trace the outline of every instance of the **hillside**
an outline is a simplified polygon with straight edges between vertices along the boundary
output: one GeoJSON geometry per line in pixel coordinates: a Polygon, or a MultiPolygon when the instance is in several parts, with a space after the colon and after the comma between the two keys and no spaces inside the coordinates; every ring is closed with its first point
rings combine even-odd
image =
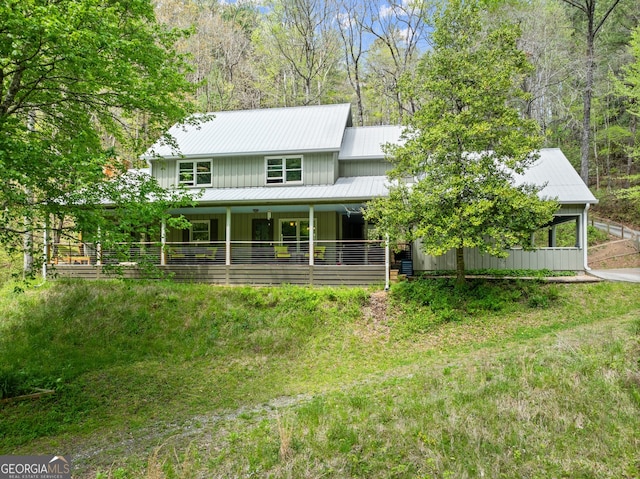
{"type": "Polygon", "coordinates": [[[8,401],[1,406],[0,452],[21,455],[56,450],[70,457],[77,478],[237,477],[399,477],[560,477],[578,472],[585,477],[633,477],[638,474],[640,414],[640,298],[634,285],[606,283],[583,285],[546,285],[533,282],[470,282],[465,290],[454,290],[446,279],[397,284],[389,294],[359,289],[237,288],[118,281],[85,283],[56,282],[18,295],[5,288],[0,297],[0,385],[54,388],[56,393],[36,400],[8,401]]]}

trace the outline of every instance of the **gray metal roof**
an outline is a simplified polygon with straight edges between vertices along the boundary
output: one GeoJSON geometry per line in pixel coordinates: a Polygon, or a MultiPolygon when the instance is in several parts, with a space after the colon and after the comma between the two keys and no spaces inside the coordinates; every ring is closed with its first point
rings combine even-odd
{"type": "MultiPolygon", "coordinates": [[[[221,204],[270,203],[285,203],[360,202],[373,198],[387,195],[389,182],[386,176],[368,176],[364,177],[341,177],[333,185],[283,186],[271,186],[244,188],[206,188],[197,200],[198,204],[221,204]]],[[[562,204],[591,204],[597,201],[560,149],[541,149],[539,158],[533,166],[526,171],[524,175],[516,175],[516,184],[527,183],[538,185],[546,185],[540,193],[540,197],[555,198],[562,204]]]]}
{"type": "Polygon", "coordinates": [[[214,118],[197,126],[187,125],[174,125],[169,131],[178,147],[178,151],[160,141],[155,144],[143,155],[143,159],[152,159],[159,156],[165,158],[180,157],[205,157],[300,153],[316,151],[339,151],[345,128],[351,124],[350,104],[342,104],[281,108],[216,112],[214,118]]]}
{"type": "Polygon", "coordinates": [[[540,193],[541,198],[556,198],[561,204],[593,204],[598,202],[561,150],[557,148],[548,149],[541,149],[539,159],[522,175],[516,177],[517,183],[528,183],[538,185],[546,185],[540,193]]]}
{"type": "Polygon", "coordinates": [[[208,203],[225,203],[234,204],[262,202],[271,202],[275,203],[288,202],[308,202],[365,201],[372,198],[386,195],[388,191],[387,186],[388,179],[383,176],[371,176],[367,177],[346,177],[340,178],[332,185],[288,186],[269,186],[249,188],[205,188],[201,197],[197,200],[199,204],[208,203]]]}
{"type": "Polygon", "coordinates": [[[403,128],[399,126],[371,126],[369,127],[351,127],[345,129],[344,137],[339,155],[339,160],[364,159],[383,159],[385,156],[381,146],[387,143],[394,143],[399,144],[403,128]]]}

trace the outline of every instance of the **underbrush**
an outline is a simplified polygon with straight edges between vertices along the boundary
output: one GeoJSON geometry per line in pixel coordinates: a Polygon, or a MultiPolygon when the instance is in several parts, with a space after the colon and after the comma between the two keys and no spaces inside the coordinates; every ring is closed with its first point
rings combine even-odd
{"type": "Polygon", "coordinates": [[[396,308],[402,311],[397,320],[406,333],[423,333],[445,322],[452,322],[485,315],[548,307],[560,299],[560,288],[554,284],[544,284],[536,281],[526,280],[509,281],[505,280],[469,279],[461,286],[457,285],[454,278],[433,278],[399,283],[392,289],[392,301],[396,308]]]}
{"type": "Polygon", "coordinates": [[[576,470],[584,477],[634,477],[640,400],[639,296],[633,284],[611,283],[558,285],[526,280],[470,280],[462,290],[444,278],[394,284],[385,304],[369,302],[371,292],[361,288],[255,287],[226,288],[206,285],[123,281],[57,281],[16,295],[8,284],[0,294],[0,367],[8,389],[51,387],[56,393],[36,400],[14,401],[0,405],[0,451],[23,455],[52,450],[67,450],[77,478],[276,477],[520,477],[571,477],[576,470]],[[630,340],[629,325],[635,324],[634,340],[630,340]]]}

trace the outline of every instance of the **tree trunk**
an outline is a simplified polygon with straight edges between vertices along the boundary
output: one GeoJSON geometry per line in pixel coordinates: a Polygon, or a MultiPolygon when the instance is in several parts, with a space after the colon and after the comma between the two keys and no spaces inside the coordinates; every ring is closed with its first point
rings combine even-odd
{"type": "Polygon", "coordinates": [[[595,35],[592,14],[588,19],[587,48],[586,71],[586,82],[583,101],[583,123],[581,143],[581,162],[580,175],[584,182],[588,185],[589,177],[589,158],[590,136],[590,127],[591,105],[594,77],[595,64],[594,55],[594,39],[595,35]]]}
{"type": "Polygon", "coordinates": [[[456,285],[460,286],[465,283],[465,272],[464,251],[464,247],[456,247],[456,285]]]}

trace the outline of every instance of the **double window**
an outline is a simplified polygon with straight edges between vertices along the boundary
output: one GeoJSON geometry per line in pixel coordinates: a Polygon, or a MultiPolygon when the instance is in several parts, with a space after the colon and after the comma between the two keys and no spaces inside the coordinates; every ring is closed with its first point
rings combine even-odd
{"type": "Polygon", "coordinates": [[[291,157],[270,157],[266,158],[266,184],[279,184],[302,183],[302,157],[298,156],[293,156],[291,157]]]}
{"type": "Polygon", "coordinates": [[[212,160],[206,160],[202,161],[178,161],[178,184],[191,187],[203,187],[212,185],[212,160]]]}

